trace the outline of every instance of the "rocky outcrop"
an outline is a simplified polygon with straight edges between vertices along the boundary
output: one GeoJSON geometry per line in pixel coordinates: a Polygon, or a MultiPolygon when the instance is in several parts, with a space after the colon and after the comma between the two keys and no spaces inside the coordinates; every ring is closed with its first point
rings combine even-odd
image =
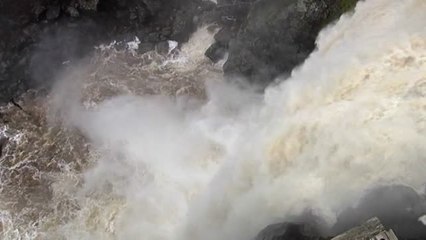
{"type": "Polygon", "coordinates": [[[252,6],[255,1],[253,0],[223,0],[219,1],[214,11],[209,13],[214,15],[209,17],[213,19],[212,23],[213,22],[219,25],[220,29],[215,36],[215,43],[211,45],[209,49],[207,49],[205,56],[209,58],[215,63],[222,59],[228,51],[229,46],[229,42],[237,37],[237,34],[242,24],[246,21],[247,15],[252,6]]]}
{"type": "Polygon", "coordinates": [[[224,72],[228,77],[243,76],[250,82],[264,86],[270,83],[277,75],[288,73],[305,59],[315,47],[314,43],[316,36],[322,27],[353,7],[358,0],[218,0],[216,5],[212,1],[198,0],[2,0],[0,4],[0,91],[0,102],[8,101],[15,96],[29,88],[48,85],[50,81],[65,62],[85,56],[94,45],[112,40],[133,40],[136,35],[141,43],[141,51],[148,51],[154,49],[156,44],[169,40],[185,42],[198,25],[212,23],[219,25],[221,30],[215,36],[216,42],[206,51],[206,55],[216,63],[228,53],[228,60],[224,66],[224,72]]]}
{"type": "Polygon", "coordinates": [[[426,239],[426,227],[422,221],[423,216],[426,211],[426,198],[424,194],[419,194],[410,187],[398,185],[391,186],[382,186],[371,190],[359,201],[358,205],[349,208],[340,213],[336,220],[336,224],[331,228],[323,225],[321,219],[310,215],[304,216],[300,219],[299,224],[291,223],[273,224],[265,228],[258,236],[255,240],[262,240],[273,239],[277,240],[298,239],[309,239],[308,236],[326,239],[337,240],[419,240],[426,239]],[[288,235],[289,229],[297,229],[292,231],[298,233],[300,238],[282,237],[288,235]],[[319,228],[322,231],[312,231],[319,228]],[[299,234],[300,231],[305,234],[299,234]]]}
{"type": "Polygon", "coordinates": [[[136,35],[140,41],[143,51],[153,50],[156,44],[168,40],[175,40],[182,43],[186,41],[191,33],[195,30],[197,23],[195,16],[202,16],[207,11],[212,9],[212,2],[200,0],[2,0],[0,4],[0,54],[0,102],[6,102],[29,88],[49,86],[51,81],[65,63],[81,58],[89,54],[93,46],[114,40],[121,41],[132,41],[136,35]]]}
{"type": "Polygon", "coordinates": [[[267,226],[266,228],[259,233],[255,240],[324,240],[326,239],[317,235],[313,229],[308,226],[304,224],[288,223],[281,223],[279,224],[275,224],[267,226]]]}
{"type": "Polygon", "coordinates": [[[380,219],[381,223],[385,226],[394,230],[397,235],[400,239],[410,239],[415,240],[426,239],[426,226],[418,219],[426,213],[426,196],[418,193],[411,188],[406,186],[395,185],[393,186],[384,186],[373,189],[362,198],[357,205],[344,211],[338,216],[336,225],[332,229],[333,234],[339,233],[375,216],[380,219]]]}
{"type": "Polygon", "coordinates": [[[1,158],[3,154],[3,150],[6,145],[8,141],[8,138],[4,137],[0,137],[0,156],[1,158]]]}
{"type": "Polygon", "coordinates": [[[385,228],[377,217],[373,217],[375,218],[370,219],[361,225],[353,228],[331,239],[332,240],[352,240],[361,239],[382,240],[398,240],[398,239],[392,229],[388,230],[385,228]]]}
{"type": "Polygon", "coordinates": [[[374,217],[357,226],[352,226],[352,228],[342,233],[335,237],[322,237],[306,224],[285,223],[269,225],[263,230],[259,234],[254,240],[399,240],[391,228],[387,230],[377,217],[374,217]]]}
{"type": "Polygon", "coordinates": [[[358,0],[259,0],[252,4],[246,18],[240,27],[234,27],[234,30],[229,30],[229,27],[224,27],[226,34],[218,33],[226,36],[223,41],[218,40],[207,53],[208,57],[215,61],[222,55],[223,49],[228,49],[229,56],[224,68],[225,74],[231,77],[240,76],[247,78],[249,82],[265,86],[271,82],[277,75],[289,73],[294,67],[298,65],[314,50],[316,37],[322,27],[336,19],[345,12],[354,7],[358,0]]]}
{"type": "MultiPolygon", "coordinates": [[[[80,57],[89,52],[94,43],[101,39],[106,39],[100,36],[102,35],[106,36],[104,29],[98,28],[96,22],[89,18],[83,17],[75,19],[74,17],[66,16],[62,7],[55,5],[40,6],[41,2],[34,1],[29,3],[22,1],[23,6],[18,12],[11,8],[9,13],[0,13],[3,18],[0,21],[1,26],[0,31],[1,38],[0,39],[0,102],[5,102],[18,95],[27,89],[35,86],[40,82],[47,82],[64,62],[73,58],[80,57]]],[[[7,11],[9,6],[3,5],[2,11],[7,11]]],[[[17,1],[12,4],[21,2],[17,1]]]]}

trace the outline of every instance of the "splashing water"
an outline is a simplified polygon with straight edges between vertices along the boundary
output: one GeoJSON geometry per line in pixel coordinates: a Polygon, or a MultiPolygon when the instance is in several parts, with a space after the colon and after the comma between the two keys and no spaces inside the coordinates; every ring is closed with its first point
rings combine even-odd
{"type": "MultiPolygon", "coordinates": [[[[63,80],[49,97],[51,111],[70,129],[75,129],[85,137],[77,141],[91,143],[87,153],[68,157],[85,158],[80,168],[56,171],[51,186],[51,207],[68,201],[70,207],[58,208],[41,216],[43,220],[24,231],[13,231],[14,222],[3,221],[5,239],[15,239],[18,233],[22,239],[34,239],[23,234],[32,234],[40,239],[119,239],[176,240],[251,239],[266,225],[279,221],[291,221],[308,210],[325,221],[326,226],[332,226],[341,212],[357,203],[367,191],[378,186],[397,184],[408,186],[422,194],[425,188],[426,139],[426,7],[424,0],[369,0],[358,4],[353,14],[344,16],[334,25],[322,31],[317,41],[318,49],[286,80],[277,86],[270,87],[262,96],[252,91],[231,86],[219,80],[219,72],[203,60],[202,53],[199,39],[208,36],[205,29],[198,32],[178,56],[163,58],[153,53],[140,57],[113,51],[96,55],[90,64],[74,68],[64,74],[63,80]],[[204,93],[203,79],[217,79],[207,82],[204,93]],[[54,217],[59,213],[67,217],[54,217]]],[[[10,212],[0,211],[0,219],[13,219],[10,212]]],[[[76,144],[69,140],[64,146],[76,144]]]]}

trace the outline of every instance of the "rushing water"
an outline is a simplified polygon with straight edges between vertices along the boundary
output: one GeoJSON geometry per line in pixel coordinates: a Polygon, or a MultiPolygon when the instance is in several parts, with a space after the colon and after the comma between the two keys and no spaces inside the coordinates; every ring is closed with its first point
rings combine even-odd
{"type": "Polygon", "coordinates": [[[219,66],[212,66],[203,56],[203,52],[212,40],[206,28],[200,29],[180,51],[172,51],[166,57],[153,53],[138,55],[131,51],[117,51],[107,46],[100,47],[88,61],[73,64],[59,77],[57,86],[47,98],[29,93],[22,97],[24,112],[11,105],[2,107],[5,122],[0,133],[10,137],[0,161],[0,229],[3,239],[85,239],[202,240],[225,239],[249,240],[268,224],[280,221],[291,221],[307,211],[323,219],[325,226],[332,226],[341,212],[357,203],[367,191],[379,186],[398,184],[410,187],[420,194],[424,193],[426,181],[426,27],[426,0],[368,0],[357,5],[355,13],[344,16],[335,24],[321,32],[317,41],[318,49],[285,81],[269,88],[262,96],[248,87],[242,88],[223,83],[219,66]]]}

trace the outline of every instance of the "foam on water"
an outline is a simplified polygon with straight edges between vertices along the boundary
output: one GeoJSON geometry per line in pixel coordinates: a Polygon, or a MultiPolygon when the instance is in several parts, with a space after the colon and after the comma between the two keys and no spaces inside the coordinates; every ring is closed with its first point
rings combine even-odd
{"type": "Polygon", "coordinates": [[[422,0],[371,0],[358,3],[355,13],[344,16],[334,25],[322,31],[317,41],[318,48],[287,80],[266,90],[264,95],[216,80],[207,83],[206,93],[192,95],[206,100],[194,101],[182,94],[176,94],[187,81],[181,76],[190,76],[189,80],[203,83],[201,79],[218,78],[217,71],[205,61],[202,54],[207,44],[199,39],[211,39],[204,28],[176,55],[164,59],[151,54],[149,58],[154,60],[143,65],[132,65],[132,58],[122,57],[118,52],[99,54],[89,67],[73,69],[79,74],[66,73],[63,78],[81,78],[81,85],[73,88],[61,82],[51,96],[54,112],[59,110],[68,127],[75,127],[90,144],[89,164],[82,172],[81,181],[65,180],[70,178],[58,177],[53,185],[53,199],[72,198],[75,207],[70,209],[68,218],[57,222],[47,221],[39,226],[38,233],[41,239],[115,239],[177,240],[251,239],[268,224],[280,221],[291,221],[308,212],[324,220],[325,227],[332,227],[341,211],[357,204],[367,191],[379,186],[398,184],[407,186],[422,194],[425,188],[426,128],[426,2],[422,0]],[[166,86],[167,88],[150,95],[139,89],[149,86],[166,86]],[[99,62],[112,62],[116,68],[104,68],[97,66],[99,62]],[[68,94],[71,89],[77,90],[78,94],[68,94]],[[121,61],[127,62],[122,65],[114,64],[121,61]],[[86,101],[94,103],[85,106],[86,101]]]}

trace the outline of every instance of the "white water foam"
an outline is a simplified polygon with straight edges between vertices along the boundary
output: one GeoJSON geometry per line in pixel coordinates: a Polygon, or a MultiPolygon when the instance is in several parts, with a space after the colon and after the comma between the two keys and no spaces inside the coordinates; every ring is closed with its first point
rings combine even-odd
{"type": "MultiPolygon", "coordinates": [[[[344,16],[334,25],[322,31],[317,41],[318,49],[280,85],[269,88],[263,97],[249,90],[216,83],[208,84],[208,102],[204,105],[188,105],[187,99],[161,96],[123,96],[110,98],[102,102],[94,109],[74,108],[68,114],[70,123],[79,129],[91,142],[99,154],[96,165],[84,173],[84,184],[75,192],[79,208],[71,220],[46,232],[46,239],[55,239],[59,236],[68,239],[216,240],[221,239],[247,240],[252,238],[266,225],[279,221],[291,221],[308,210],[323,219],[328,226],[332,226],[341,212],[357,203],[367,191],[378,186],[400,184],[410,187],[422,194],[425,186],[426,131],[426,6],[424,0],[369,0],[358,4],[353,15],[344,16]]],[[[183,73],[186,65],[193,70],[197,61],[176,61],[183,73]]],[[[188,54],[201,55],[193,49],[188,54]]]]}

